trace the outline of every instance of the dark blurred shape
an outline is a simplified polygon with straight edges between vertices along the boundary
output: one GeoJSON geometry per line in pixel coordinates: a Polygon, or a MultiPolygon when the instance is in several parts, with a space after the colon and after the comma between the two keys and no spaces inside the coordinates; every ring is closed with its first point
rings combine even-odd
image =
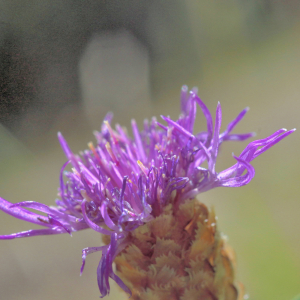
{"type": "Polygon", "coordinates": [[[34,80],[33,75],[31,72],[31,68],[27,63],[26,55],[21,46],[20,40],[16,35],[12,35],[12,31],[4,24],[0,24],[0,81],[0,116],[5,125],[13,129],[19,117],[26,112],[30,105],[31,99],[33,99],[34,91],[34,80]]]}
{"type": "Polygon", "coordinates": [[[248,36],[253,40],[261,40],[279,31],[288,27],[294,22],[298,20],[300,13],[300,0],[240,0],[236,3],[239,3],[244,13],[247,25],[248,36]]]}
{"type": "Polygon", "coordinates": [[[125,1],[113,0],[108,1],[92,0],[83,1],[79,0],[52,1],[48,0],[18,1],[12,0],[4,4],[0,3],[0,9],[5,17],[0,27],[0,122],[10,129],[20,138],[26,141],[28,136],[39,136],[43,134],[50,128],[59,112],[66,108],[80,104],[81,96],[79,85],[78,62],[89,40],[95,33],[104,32],[113,32],[122,28],[131,32],[146,48],[149,54],[150,62],[150,80],[151,90],[154,95],[175,82],[182,85],[188,73],[190,77],[198,68],[196,48],[192,36],[184,2],[159,0],[153,1],[130,0],[125,1]],[[162,73],[156,66],[164,64],[166,71],[162,73]]]}

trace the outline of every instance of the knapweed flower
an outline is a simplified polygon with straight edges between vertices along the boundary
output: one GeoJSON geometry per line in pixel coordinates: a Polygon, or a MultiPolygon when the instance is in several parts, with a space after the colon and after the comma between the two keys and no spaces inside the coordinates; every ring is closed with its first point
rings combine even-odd
{"type": "Polygon", "coordinates": [[[56,200],[56,206],[47,206],[41,203],[29,201],[13,204],[0,197],[0,209],[17,218],[43,226],[44,229],[33,230],[0,236],[1,240],[33,236],[69,233],[80,230],[90,228],[104,235],[104,246],[96,246],[83,249],[82,256],[83,261],[81,273],[84,267],[86,256],[94,252],[101,251],[102,257],[97,269],[98,284],[102,298],[110,292],[109,278],[113,279],[123,290],[132,295],[134,299],[148,300],[153,299],[241,299],[243,293],[234,279],[234,260],[232,252],[217,229],[215,214],[194,198],[199,194],[217,187],[238,187],[248,184],[256,174],[251,161],[294,131],[281,129],[266,138],[249,143],[239,156],[233,156],[235,163],[229,168],[218,173],[215,168],[220,145],[226,141],[242,141],[253,136],[253,133],[235,134],[231,132],[245,115],[248,109],[244,109],[227,127],[224,132],[220,132],[222,116],[220,103],[217,107],[214,126],[212,114],[193,89],[190,93],[184,85],[181,96],[181,113],[177,122],[162,115],[165,125],[159,123],[154,117],[150,122],[145,120],[143,131],[139,130],[135,121],[132,121],[133,138],[130,138],[125,129],[117,124],[114,131],[111,126],[112,114],[107,114],[100,132],[95,133],[97,145],[89,144],[89,149],[78,155],[73,154],[63,136],[59,133],[58,138],[68,160],[63,166],[60,175],[59,199],[56,200]],[[207,130],[197,133],[193,132],[198,104],[206,118],[207,130]],[[72,165],[72,171],[65,170],[68,165],[72,165]],[[116,273],[112,268],[116,262],[116,273]],[[27,210],[28,207],[38,213],[27,210]]]}

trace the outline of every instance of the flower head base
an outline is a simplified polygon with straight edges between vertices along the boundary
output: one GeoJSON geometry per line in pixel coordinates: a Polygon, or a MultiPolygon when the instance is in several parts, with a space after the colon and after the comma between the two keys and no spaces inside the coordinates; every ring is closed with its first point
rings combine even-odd
{"type": "Polygon", "coordinates": [[[186,201],[195,198],[198,194],[216,187],[238,187],[248,184],[256,174],[251,161],[294,131],[292,130],[280,129],[267,138],[251,142],[238,157],[233,155],[236,162],[233,166],[218,173],[215,168],[220,145],[226,141],[242,141],[253,136],[253,133],[233,134],[232,131],[245,115],[249,108],[244,109],[227,127],[224,132],[220,132],[222,116],[220,103],[217,105],[215,123],[210,112],[194,90],[190,91],[184,85],[181,96],[181,115],[176,122],[167,117],[161,116],[167,125],[160,124],[154,117],[150,122],[145,121],[143,131],[139,131],[134,119],[132,123],[133,139],[128,136],[125,129],[118,125],[114,131],[111,127],[112,114],[107,114],[100,132],[96,132],[97,146],[90,143],[89,148],[79,155],[73,154],[63,136],[59,133],[58,138],[68,160],[61,169],[59,194],[60,199],[56,200],[56,207],[49,207],[41,203],[29,201],[12,204],[0,197],[0,209],[15,217],[44,227],[44,229],[35,230],[0,236],[1,239],[11,239],[30,236],[68,233],[89,228],[110,237],[108,245],[83,249],[83,257],[82,273],[87,254],[102,250],[102,256],[97,271],[98,283],[102,298],[110,292],[109,277],[116,281],[126,292],[130,293],[129,289],[113,271],[112,266],[113,261],[129,244],[128,235],[139,227],[153,220],[162,214],[170,203],[175,211],[186,201]],[[194,134],[193,130],[198,104],[207,120],[207,130],[194,134]],[[46,216],[26,210],[27,207],[46,214],[46,216]],[[72,171],[64,171],[68,164],[72,165],[72,171]],[[208,168],[202,167],[205,162],[208,168]]]}

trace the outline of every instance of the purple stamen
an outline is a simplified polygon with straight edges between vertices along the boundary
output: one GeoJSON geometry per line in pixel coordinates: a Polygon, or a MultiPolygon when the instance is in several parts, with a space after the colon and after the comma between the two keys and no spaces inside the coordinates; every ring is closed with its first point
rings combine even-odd
{"type": "Polygon", "coordinates": [[[185,201],[195,197],[201,193],[217,187],[238,187],[248,184],[256,174],[250,162],[296,130],[280,129],[268,137],[249,143],[239,156],[233,156],[236,162],[229,168],[220,172],[216,171],[216,162],[220,147],[225,141],[242,141],[255,135],[251,133],[237,134],[231,132],[248,112],[248,108],[242,110],[235,119],[231,121],[224,132],[220,133],[222,114],[220,103],[217,106],[215,124],[208,108],[198,96],[196,88],[189,92],[187,86],[183,86],[181,92],[181,113],[177,122],[168,117],[162,116],[167,125],[162,125],[154,118],[149,122],[144,122],[144,131],[139,131],[136,122],[132,120],[133,140],[120,125],[116,125],[116,132],[111,128],[112,114],[107,114],[99,132],[94,132],[98,145],[89,144],[90,150],[83,151],[80,156],[73,154],[62,134],[58,133],[59,141],[68,161],[62,167],[59,178],[59,195],[60,199],[56,200],[57,207],[50,207],[42,203],[27,201],[13,204],[0,197],[0,210],[22,220],[42,226],[43,229],[25,231],[8,235],[1,235],[0,239],[12,239],[33,236],[69,233],[89,228],[99,233],[111,236],[111,243],[106,246],[85,248],[82,252],[82,261],[81,274],[84,268],[86,256],[97,251],[102,251],[102,256],[97,269],[97,280],[102,298],[110,292],[109,278],[114,279],[122,289],[130,294],[130,290],[113,271],[112,266],[115,257],[127,246],[130,232],[161,214],[165,206],[172,204],[175,208],[185,201]],[[207,126],[206,131],[193,133],[198,103],[206,120],[207,126]],[[69,163],[72,167],[72,172],[65,170],[69,163]],[[31,212],[26,208],[35,209],[38,213],[31,212]]]}

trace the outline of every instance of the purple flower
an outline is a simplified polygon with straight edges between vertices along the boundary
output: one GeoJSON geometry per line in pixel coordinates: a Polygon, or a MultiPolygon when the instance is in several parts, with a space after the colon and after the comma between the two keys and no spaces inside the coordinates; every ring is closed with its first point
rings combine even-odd
{"type": "Polygon", "coordinates": [[[216,187],[238,187],[248,184],[256,173],[250,162],[295,130],[280,129],[265,139],[253,141],[245,148],[239,156],[233,156],[236,162],[233,166],[218,173],[215,167],[220,145],[225,141],[242,141],[253,136],[253,133],[235,134],[230,133],[246,114],[248,108],[244,109],[227,127],[224,132],[220,132],[222,113],[220,104],[217,105],[215,123],[210,112],[194,90],[190,91],[184,85],[181,96],[181,114],[176,122],[167,117],[161,116],[167,125],[160,124],[154,117],[150,122],[145,121],[143,131],[139,131],[136,122],[132,120],[133,139],[129,137],[125,130],[118,124],[115,131],[109,126],[113,115],[107,114],[100,132],[96,132],[97,147],[90,143],[89,150],[85,150],[80,156],[73,154],[60,132],[58,138],[68,160],[63,166],[60,175],[60,199],[56,199],[56,207],[49,207],[42,203],[27,201],[14,204],[0,198],[0,209],[15,217],[44,227],[44,229],[33,230],[0,236],[0,239],[11,239],[32,236],[68,233],[89,228],[110,237],[110,244],[104,246],[85,248],[82,252],[83,263],[81,273],[84,267],[86,255],[98,251],[102,251],[102,256],[97,271],[98,283],[102,298],[110,292],[109,277],[116,281],[121,288],[130,294],[130,291],[118,276],[113,272],[112,265],[114,259],[128,244],[128,233],[161,214],[165,206],[172,202],[175,208],[188,199],[192,199],[198,194],[216,187]],[[193,134],[197,105],[199,105],[206,119],[207,125],[206,131],[193,134]],[[27,207],[46,214],[46,216],[26,210],[27,207]],[[69,163],[72,167],[72,171],[64,171],[69,163]]]}

